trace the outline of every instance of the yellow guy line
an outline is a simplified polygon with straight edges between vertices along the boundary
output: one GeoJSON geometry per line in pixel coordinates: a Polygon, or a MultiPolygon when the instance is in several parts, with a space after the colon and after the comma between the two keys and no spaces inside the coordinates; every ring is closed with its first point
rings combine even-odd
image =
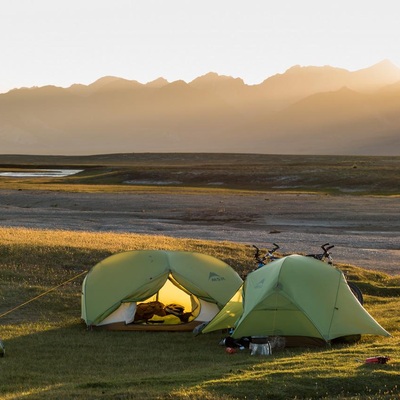
{"type": "Polygon", "coordinates": [[[53,291],[62,286],[70,282],[87,273],[89,271],[85,271],[56,286],[25,302],[1,314],[0,313],[0,318],[1,318],[22,307],[36,300],[52,291],[53,291]]]}

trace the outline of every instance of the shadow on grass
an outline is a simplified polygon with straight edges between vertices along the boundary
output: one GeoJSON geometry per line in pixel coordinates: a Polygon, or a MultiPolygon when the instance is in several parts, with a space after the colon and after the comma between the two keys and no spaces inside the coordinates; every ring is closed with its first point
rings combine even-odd
{"type": "Polygon", "coordinates": [[[366,365],[356,362],[353,355],[350,364],[346,352],[349,347],[337,350],[325,350],[285,349],[269,357],[251,356],[247,349],[232,355],[226,353],[224,347],[218,346],[221,333],[196,336],[189,332],[135,332],[89,331],[77,318],[59,323],[19,324],[5,326],[9,338],[6,342],[7,354],[0,362],[2,374],[1,398],[8,399],[103,399],[144,399],[165,398],[188,399],[284,399],[303,398],[311,399],[328,398],[396,398],[400,393],[396,385],[399,369],[397,364],[375,365],[366,365]],[[383,397],[385,393],[393,397],[383,397]]]}
{"type": "MultiPolygon", "coordinates": [[[[86,326],[76,319],[58,327],[53,323],[19,323],[4,326],[8,338],[6,342],[6,357],[1,359],[2,383],[0,390],[0,398],[53,399],[85,399],[96,398],[100,395],[104,398],[153,398],[166,396],[182,387],[190,387],[202,384],[205,380],[222,378],[231,368],[231,359],[227,359],[226,354],[218,345],[216,335],[195,337],[189,332],[136,332],[88,331],[86,326]]],[[[254,360],[249,359],[246,364],[252,365],[254,360]]]]}
{"type": "Polygon", "coordinates": [[[389,379],[386,372],[378,373],[374,372],[373,382],[358,383],[358,379],[354,380],[351,378],[342,377],[330,378],[329,377],[319,378],[295,377],[289,376],[281,377],[277,381],[273,375],[268,379],[264,379],[255,381],[251,379],[245,380],[239,382],[213,383],[209,394],[215,394],[217,399],[218,393],[222,393],[229,398],[236,399],[244,399],[248,398],[261,399],[277,399],[281,400],[294,399],[333,399],[392,399],[399,398],[400,391],[396,383],[396,374],[394,372],[389,379]],[[282,377],[285,382],[282,384],[282,377]]]}

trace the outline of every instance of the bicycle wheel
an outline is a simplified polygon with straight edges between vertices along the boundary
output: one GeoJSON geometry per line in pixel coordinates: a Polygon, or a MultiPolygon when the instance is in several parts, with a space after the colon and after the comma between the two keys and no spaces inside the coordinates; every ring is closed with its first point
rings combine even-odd
{"type": "Polygon", "coordinates": [[[349,282],[347,282],[348,285],[354,295],[360,303],[362,306],[364,302],[364,301],[362,293],[358,286],[353,283],[349,282]]]}

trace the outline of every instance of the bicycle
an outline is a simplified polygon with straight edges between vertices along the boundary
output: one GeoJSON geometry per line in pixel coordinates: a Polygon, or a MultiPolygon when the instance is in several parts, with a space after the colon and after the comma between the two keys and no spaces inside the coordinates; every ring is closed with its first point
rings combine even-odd
{"type": "MultiPolygon", "coordinates": [[[[314,258],[323,262],[327,262],[328,264],[333,265],[333,259],[331,254],[329,250],[336,246],[326,243],[321,246],[323,253],[313,254],[308,254],[305,256],[314,258]]],[[[355,284],[351,282],[348,282],[345,274],[344,274],[346,281],[346,282],[353,294],[357,299],[362,306],[364,302],[363,295],[359,287],[355,284]]]]}
{"type": "Polygon", "coordinates": [[[256,270],[264,266],[269,262],[273,261],[280,258],[274,255],[275,251],[279,249],[281,247],[275,243],[273,243],[274,247],[270,250],[267,249],[265,255],[263,256],[260,255],[260,250],[257,246],[253,245],[253,246],[256,250],[254,257],[256,260],[256,268],[253,270],[256,270]]]}

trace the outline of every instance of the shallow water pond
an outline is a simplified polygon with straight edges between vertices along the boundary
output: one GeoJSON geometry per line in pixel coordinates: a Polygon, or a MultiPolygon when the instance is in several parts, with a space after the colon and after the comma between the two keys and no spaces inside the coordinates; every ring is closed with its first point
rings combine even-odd
{"type": "Polygon", "coordinates": [[[46,177],[56,177],[54,178],[64,177],[76,174],[84,170],[68,169],[39,169],[41,170],[21,171],[14,171],[0,172],[0,177],[26,178],[30,178],[39,177],[37,178],[46,177]]]}

